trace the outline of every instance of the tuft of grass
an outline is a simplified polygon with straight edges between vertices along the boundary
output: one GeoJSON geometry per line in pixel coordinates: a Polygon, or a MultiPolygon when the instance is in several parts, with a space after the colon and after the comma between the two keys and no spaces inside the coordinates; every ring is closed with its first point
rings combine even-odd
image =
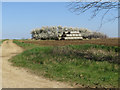
{"type": "MultiPolygon", "coordinates": [[[[85,56],[80,57],[78,54],[80,53],[80,50],[86,50],[90,48],[90,47],[94,48],[93,47],[92,45],[75,45],[56,47],[40,47],[29,44],[27,44],[17,41],[17,44],[27,49],[27,50],[20,54],[16,56],[9,60],[14,64],[12,65],[17,66],[27,68],[31,70],[38,75],[42,75],[48,78],[55,79],[53,80],[64,81],[79,84],[84,86],[85,87],[100,87],[98,88],[105,87],[114,88],[114,87],[118,88],[118,75],[119,65],[115,63],[110,63],[106,60],[104,61],[100,61],[94,60],[94,57],[92,60],[85,58],[85,56]]],[[[102,47],[99,47],[93,46],[98,49],[102,47]]],[[[107,50],[106,48],[105,50],[107,50]]],[[[112,51],[114,51],[113,49],[112,51]]]]}

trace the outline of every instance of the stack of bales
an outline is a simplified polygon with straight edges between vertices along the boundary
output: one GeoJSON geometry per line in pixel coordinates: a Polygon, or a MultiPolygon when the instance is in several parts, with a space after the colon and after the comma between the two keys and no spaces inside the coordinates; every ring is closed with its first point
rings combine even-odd
{"type": "Polygon", "coordinates": [[[69,40],[76,39],[82,40],[84,38],[80,35],[82,34],[78,31],[67,31],[63,32],[63,35],[61,37],[61,39],[65,40],[69,40]]]}

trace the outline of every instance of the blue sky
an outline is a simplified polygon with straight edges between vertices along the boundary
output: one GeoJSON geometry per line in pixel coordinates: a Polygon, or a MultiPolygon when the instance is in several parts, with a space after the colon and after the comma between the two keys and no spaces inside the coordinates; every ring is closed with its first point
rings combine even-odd
{"type": "MultiPolygon", "coordinates": [[[[35,28],[39,28],[43,26],[58,26],[58,25],[74,27],[80,27],[87,28],[93,31],[96,31],[100,25],[101,17],[102,12],[95,18],[91,20],[90,18],[92,14],[91,13],[89,10],[88,12],[78,15],[76,15],[76,14],[69,11],[67,6],[68,4],[68,2],[15,2],[3,2],[2,5],[2,30],[3,34],[2,36],[5,40],[5,38],[12,39],[18,39],[27,38],[31,38],[31,33],[30,35],[31,30],[35,28]]],[[[111,37],[118,37],[118,20],[117,20],[113,22],[108,22],[104,24],[103,25],[100,31],[106,34],[111,37]]],[[[112,14],[110,13],[107,14],[106,17],[109,18],[115,14],[118,14],[114,11],[112,11],[112,14]]]]}

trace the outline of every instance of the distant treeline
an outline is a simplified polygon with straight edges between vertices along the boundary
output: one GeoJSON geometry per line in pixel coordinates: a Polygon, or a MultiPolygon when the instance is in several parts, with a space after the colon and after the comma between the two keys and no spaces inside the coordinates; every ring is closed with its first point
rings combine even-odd
{"type": "Polygon", "coordinates": [[[59,35],[61,34],[62,36],[63,32],[68,31],[79,31],[84,39],[89,38],[87,39],[98,38],[107,38],[108,36],[100,32],[95,32],[94,30],[94,32],[85,28],[79,28],[67,27],[57,26],[53,26],[47,27],[49,26],[45,26],[41,28],[37,28],[31,31],[32,37],[32,39],[39,40],[37,39],[44,40],[57,40],[59,35]]]}

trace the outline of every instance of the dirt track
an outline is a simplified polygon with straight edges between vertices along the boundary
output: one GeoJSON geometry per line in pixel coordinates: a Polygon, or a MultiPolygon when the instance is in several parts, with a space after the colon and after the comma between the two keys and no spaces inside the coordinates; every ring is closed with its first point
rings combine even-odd
{"type": "Polygon", "coordinates": [[[7,60],[9,59],[13,56],[15,56],[15,55],[22,52],[24,50],[12,42],[12,40],[9,40],[4,42],[3,43],[1,47],[2,47],[2,55],[0,54],[1,55],[0,58],[2,57],[2,62],[0,60],[0,64],[2,63],[2,88],[66,88],[70,87],[68,88],[72,87],[66,84],[67,83],[63,83],[55,81],[51,81],[47,79],[41,77],[35,76],[37,75],[31,74],[32,73],[26,71],[25,69],[12,66],[10,62],[7,60]]]}

